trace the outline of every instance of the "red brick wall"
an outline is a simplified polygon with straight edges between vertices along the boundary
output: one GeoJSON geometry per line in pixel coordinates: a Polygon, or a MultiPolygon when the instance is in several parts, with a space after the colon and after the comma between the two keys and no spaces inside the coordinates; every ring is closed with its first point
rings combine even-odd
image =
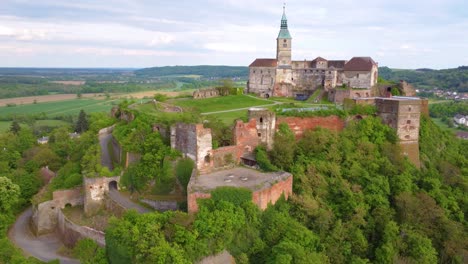
{"type": "Polygon", "coordinates": [[[197,199],[207,199],[211,198],[211,194],[209,193],[200,193],[196,192],[194,193],[188,193],[187,200],[188,212],[191,213],[198,212],[198,208],[197,199]]]}
{"type": "Polygon", "coordinates": [[[277,130],[280,123],[286,123],[294,133],[297,139],[301,138],[306,130],[312,130],[318,127],[326,128],[335,131],[342,131],[345,125],[344,120],[337,116],[330,116],[326,117],[307,117],[303,118],[299,117],[278,117],[276,122],[277,130]]]}
{"type": "Polygon", "coordinates": [[[253,150],[257,145],[258,145],[260,140],[258,135],[257,124],[256,119],[252,118],[248,123],[244,123],[243,121],[239,120],[237,120],[233,131],[234,143],[235,145],[242,146],[251,146],[253,150]]]}
{"type": "Polygon", "coordinates": [[[226,160],[229,155],[231,155],[233,162],[236,164],[240,162],[240,158],[243,154],[243,150],[242,146],[227,146],[225,147],[224,147],[212,150],[213,160],[215,169],[216,168],[222,167],[228,165],[227,160],[226,160]]]}
{"type": "Polygon", "coordinates": [[[253,201],[261,210],[265,210],[269,204],[275,204],[278,199],[284,194],[286,199],[292,194],[292,189],[293,177],[291,176],[284,181],[279,182],[271,187],[266,189],[260,190],[253,193],[253,201]]]}
{"type": "MultiPolygon", "coordinates": [[[[253,192],[252,202],[256,204],[261,210],[265,210],[269,204],[275,204],[276,202],[281,196],[284,193],[286,200],[292,193],[293,176],[292,175],[284,181],[279,182],[269,188],[268,188],[253,192]]],[[[188,213],[193,213],[198,211],[197,199],[207,199],[211,198],[211,193],[203,193],[195,192],[193,193],[189,193],[187,198],[188,208],[188,213]]]]}

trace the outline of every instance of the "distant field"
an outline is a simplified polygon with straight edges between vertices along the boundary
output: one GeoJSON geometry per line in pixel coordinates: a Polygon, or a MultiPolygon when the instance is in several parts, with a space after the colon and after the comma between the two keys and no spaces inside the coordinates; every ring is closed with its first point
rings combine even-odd
{"type": "MultiPolygon", "coordinates": [[[[50,102],[68,100],[74,99],[78,98],[76,94],[56,94],[52,95],[36,96],[24,97],[20,97],[4,99],[0,99],[0,107],[5,106],[8,104],[14,104],[18,105],[27,104],[32,104],[35,102],[37,103],[50,102]]],[[[103,94],[82,94],[83,99],[84,98],[99,98],[104,99],[104,98],[103,94]]]]}
{"type": "Polygon", "coordinates": [[[35,104],[19,105],[12,107],[0,107],[0,116],[9,116],[17,114],[19,115],[38,114],[45,113],[48,117],[52,117],[62,115],[71,115],[78,114],[81,109],[88,113],[95,112],[109,111],[112,107],[120,102],[120,100],[106,100],[84,99],[76,99],[72,100],[67,100],[54,102],[40,103],[35,104]]]}
{"type": "Polygon", "coordinates": [[[0,121],[0,133],[4,132],[8,130],[9,130],[11,123],[10,121],[0,121]]]}
{"type": "Polygon", "coordinates": [[[195,100],[191,99],[185,100],[174,100],[169,103],[185,108],[194,108],[198,110],[202,113],[212,112],[219,111],[241,108],[257,106],[265,105],[274,103],[265,100],[253,98],[245,95],[238,95],[234,96],[227,96],[195,100]]]}

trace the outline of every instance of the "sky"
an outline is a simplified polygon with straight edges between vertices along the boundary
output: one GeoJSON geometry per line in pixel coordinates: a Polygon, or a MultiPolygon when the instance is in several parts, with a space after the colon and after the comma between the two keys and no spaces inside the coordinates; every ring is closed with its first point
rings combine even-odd
{"type": "MultiPolygon", "coordinates": [[[[176,1],[142,0],[0,0],[0,67],[94,67],[139,68],[174,65],[226,65],[247,66],[256,58],[276,58],[276,38],[278,34],[283,7],[283,0],[180,0],[176,1]]],[[[370,56],[382,66],[411,69],[422,68],[442,69],[468,65],[468,0],[288,0],[285,5],[289,28],[292,38],[293,60],[311,60],[319,56],[329,59],[350,59],[354,56],[370,56]]]]}

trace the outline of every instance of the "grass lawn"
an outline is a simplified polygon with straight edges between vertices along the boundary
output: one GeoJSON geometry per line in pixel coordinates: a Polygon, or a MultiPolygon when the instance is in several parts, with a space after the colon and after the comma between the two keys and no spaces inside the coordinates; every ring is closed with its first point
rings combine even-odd
{"type": "Polygon", "coordinates": [[[54,127],[67,126],[71,124],[61,120],[37,120],[35,123],[36,126],[47,126],[54,127]]]}
{"type": "Polygon", "coordinates": [[[265,100],[253,98],[245,95],[234,95],[229,96],[217,97],[212,98],[193,100],[195,99],[179,100],[173,100],[168,102],[184,108],[190,108],[198,110],[202,113],[213,112],[217,111],[230,110],[234,109],[265,105],[274,103],[265,100]]]}
{"type": "Polygon", "coordinates": [[[448,126],[445,122],[442,122],[440,118],[432,118],[432,119],[434,122],[436,124],[441,128],[444,130],[448,130],[455,134],[455,133],[463,131],[461,130],[460,130],[455,127],[452,128],[448,126]]]}
{"type": "Polygon", "coordinates": [[[0,133],[2,133],[8,131],[10,129],[11,123],[10,121],[0,121],[0,133]]]}
{"type": "Polygon", "coordinates": [[[221,113],[213,114],[209,115],[211,116],[215,116],[221,120],[227,125],[229,125],[233,124],[234,121],[238,119],[243,119],[243,120],[247,119],[247,110],[239,110],[237,111],[221,113]]]}
{"type": "Polygon", "coordinates": [[[95,112],[109,111],[112,107],[120,102],[120,100],[99,100],[83,98],[84,99],[79,99],[60,101],[39,103],[35,104],[19,105],[12,107],[0,107],[0,116],[23,115],[28,115],[45,113],[47,116],[52,117],[60,115],[73,115],[78,114],[81,109],[88,113],[95,112]]]}

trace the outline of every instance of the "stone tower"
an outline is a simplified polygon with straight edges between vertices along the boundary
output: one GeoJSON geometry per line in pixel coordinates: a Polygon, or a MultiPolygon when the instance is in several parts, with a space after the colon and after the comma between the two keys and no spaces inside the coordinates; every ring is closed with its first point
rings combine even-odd
{"type": "Polygon", "coordinates": [[[249,120],[256,119],[256,126],[258,135],[257,135],[261,143],[266,144],[269,149],[271,149],[273,145],[276,123],[276,117],[275,113],[268,110],[264,108],[250,108],[248,111],[248,116],[249,120]]]}
{"type": "Polygon", "coordinates": [[[277,40],[277,59],[276,80],[273,93],[274,96],[292,96],[290,93],[293,84],[292,61],[292,38],[288,29],[288,25],[286,16],[285,11],[285,7],[283,7],[283,15],[281,21],[281,25],[277,40]]]}
{"type": "Polygon", "coordinates": [[[292,40],[291,36],[288,29],[288,27],[287,20],[285,12],[285,7],[283,7],[283,15],[281,21],[281,25],[279,34],[277,40],[277,57],[279,67],[284,66],[291,68],[291,54],[292,46],[291,48],[292,40]]]}
{"type": "Polygon", "coordinates": [[[403,152],[416,167],[420,167],[419,150],[419,133],[420,123],[421,105],[422,101],[420,98],[412,97],[391,97],[389,98],[376,98],[375,102],[378,112],[384,123],[396,130],[399,140],[403,152]]]}

